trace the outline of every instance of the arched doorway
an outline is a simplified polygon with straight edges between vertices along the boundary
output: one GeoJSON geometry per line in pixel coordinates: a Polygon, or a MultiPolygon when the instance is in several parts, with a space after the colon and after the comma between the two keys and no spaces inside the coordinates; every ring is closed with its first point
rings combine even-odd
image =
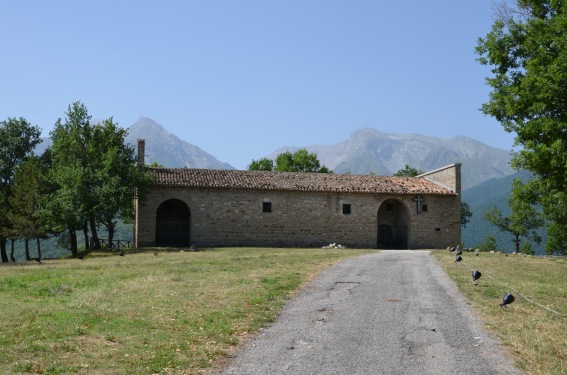
{"type": "Polygon", "coordinates": [[[408,249],[408,239],[409,217],[407,209],[400,201],[393,199],[388,199],[381,204],[378,211],[377,245],[379,249],[408,249]]]}
{"type": "Polygon", "coordinates": [[[190,211],[188,207],[183,201],[176,199],[171,199],[162,203],[158,208],[156,214],[156,246],[170,246],[174,247],[185,246],[189,246],[190,242],[190,211]]]}

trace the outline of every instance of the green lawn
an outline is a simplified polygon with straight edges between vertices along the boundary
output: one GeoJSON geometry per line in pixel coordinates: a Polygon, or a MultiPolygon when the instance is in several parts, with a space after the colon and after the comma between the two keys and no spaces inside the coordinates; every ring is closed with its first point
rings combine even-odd
{"type": "Polygon", "coordinates": [[[486,326],[498,336],[506,349],[514,359],[518,368],[526,374],[567,374],[567,260],[563,258],[525,257],[521,255],[513,255],[482,253],[478,256],[467,252],[462,255],[463,261],[459,263],[454,262],[454,254],[446,251],[431,252],[441,263],[460,290],[479,314],[486,326]],[[506,292],[515,296],[515,301],[506,308],[500,308],[499,304],[506,292]],[[478,282],[478,286],[473,285],[471,273],[473,269],[478,270],[483,274],[478,282]]]}
{"type": "Polygon", "coordinates": [[[78,259],[52,260],[0,267],[0,373],[77,374],[181,374],[200,373],[214,365],[245,337],[273,321],[288,298],[303,284],[323,269],[343,258],[365,254],[370,251],[327,249],[220,248],[199,252],[159,252],[158,257],[151,252],[104,256],[89,256],[83,261],[78,259]]]}
{"type": "MultiPolygon", "coordinates": [[[[161,252],[155,257],[153,251],[137,254],[88,256],[84,261],[73,259],[0,266],[0,373],[80,374],[199,374],[216,365],[234,347],[259,328],[272,322],[287,299],[303,284],[325,268],[341,259],[371,252],[362,250],[223,248],[197,252],[161,252]]],[[[500,338],[519,368],[526,374],[567,374],[567,260],[484,253],[477,257],[465,252],[463,262],[455,264],[453,254],[443,251],[433,251],[436,257],[489,328],[500,338]],[[505,310],[498,306],[505,292],[515,294],[517,300],[505,310]],[[483,273],[478,286],[473,286],[470,275],[473,268],[483,273]],[[537,303],[528,302],[522,295],[537,303]]]]}

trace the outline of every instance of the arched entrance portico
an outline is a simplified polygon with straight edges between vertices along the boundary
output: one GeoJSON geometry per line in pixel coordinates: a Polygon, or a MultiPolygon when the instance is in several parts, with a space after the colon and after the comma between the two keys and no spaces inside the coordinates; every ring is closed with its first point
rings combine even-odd
{"type": "Polygon", "coordinates": [[[381,204],[378,210],[377,247],[381,249],[408,249],[409,225],[409,215],[406,206],[396,199],[388,199],[381,204]]]}
{"type": "Polygon", "coordinates": [[[174,247],[190,245],[190,211],[188,207],[183,201],[176,199],[170,199],[162,203],[158,208],[156,214],[156,246],[170,246],[174,247]]]}

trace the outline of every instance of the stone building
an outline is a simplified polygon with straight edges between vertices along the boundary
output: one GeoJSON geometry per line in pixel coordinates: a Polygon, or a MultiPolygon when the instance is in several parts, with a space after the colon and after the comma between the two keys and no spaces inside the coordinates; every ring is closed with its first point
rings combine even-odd
{"type": "Polygon", "coordinates": [[[460,164],[454,164],[411,178],[404,177],[337,174],[273,172],[176,168],[151,168],[155,181],[144,204],[136,204],[135,246],[249,246],[304,247],[320,247],[334,242],[353,248],[419,249],[424,248],[442,248],[460,243],[461,236],[460,213],[460,164]]]}

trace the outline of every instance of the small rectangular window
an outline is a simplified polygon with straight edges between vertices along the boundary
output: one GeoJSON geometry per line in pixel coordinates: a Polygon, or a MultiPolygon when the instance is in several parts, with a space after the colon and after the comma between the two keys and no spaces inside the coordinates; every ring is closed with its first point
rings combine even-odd
{"type": "Polygon", "coordinates": [[[387,204],[386,207],[386,211],[393,211],[394,209],[393,204],[387,204]]]}
{"type": "Polygon", "coordinates": [[[422,212],[427,212],[428,210],[428,208],[426,204],[422,204],[422,212]]]}
{"type": "Polygon", "coordinates": [[[350,215],[351,213],[351,204],[343,204],[342,207],[342,213],[345,215],[350,215]]]}
{"type": "Polygon", "coordinates": [[[262,205],[262,212],[267,213],[273,212],[272,211],[272,206],[271,202],[263,202],[262,205]]]}

